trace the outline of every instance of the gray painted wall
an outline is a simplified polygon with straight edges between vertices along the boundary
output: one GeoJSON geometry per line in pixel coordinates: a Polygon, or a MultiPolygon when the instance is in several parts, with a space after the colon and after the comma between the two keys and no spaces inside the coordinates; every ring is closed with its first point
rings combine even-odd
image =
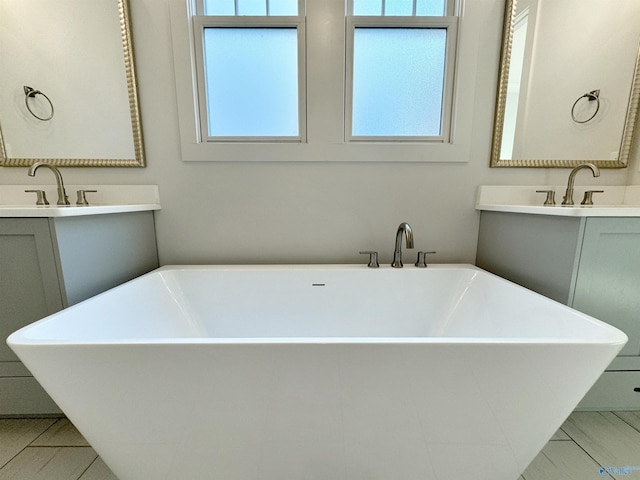
{"type": "MultiPolygon", "coordinates": [[[[438,251],[432,262],[474,262],[480,214],[474,210],[476,187],[482,184],[563,184],[569,170],[537,169],[489,169],[489,158],[504,2],[500,0],[467,0],[482,4],[482,14],[472,19],[483,26],[480,38],[471,152],[465,163],[449,164],[434,163],[422,164],[383,163],[369,164],[317,164],[273,163],[265,164],[185,163],[180,160],[180,153],[169,12],[169,3],[177,0],[131,0],[134,41],[148,167],[144,169],[63,169],[68,184],[159,184],[163,209],[156,217],[160,264],[193,263],[323,263],[364,262],[357,252],[364,249],[379,249],[382,262],[391,262],[395,230],[400,221],[409,221],[413,227],[417,249],[430,249],[438,251]]],[[[630,169],[605,171],[599,179],[602,184],[617,185],[640,182],[637,151],[630,169]]],[[[0,168],[0,184],[18,184],[48,181],[44,176],[34,180],[27,177],[25,168],[0,168]]],[[[576,183],[587,184],[591,179],[580,174],[576,183]]]]}

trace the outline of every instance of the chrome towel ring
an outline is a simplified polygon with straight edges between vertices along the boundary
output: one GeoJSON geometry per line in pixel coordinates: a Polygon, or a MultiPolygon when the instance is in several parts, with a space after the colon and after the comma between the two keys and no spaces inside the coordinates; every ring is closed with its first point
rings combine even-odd
{"type": "Polygon", "coordinates": [[[24,91],[25,95],[25,104],[30,114],[36,118],[42,121],[47,121],[52,119],[54,115],[54,107],[49,97],[40,91],[28,86],[23,86],[24,91]],[[29,98],[34,99],[37,95],[41,95],[46,99],[50,106],[51,111],[49,116],[45,117],[37,115],[31,108],[29,104],[29,98]]]}
{"type": "Polygon", "coordinates": [[[571,115],[574,122],[582,124],[588,122],[594,118],[598,112],[600,107],[600,98],[599,100],[600,90],[598,89],[590,92],[586,93],[577,99],[574,103],[571,110],[571,115]],[[575,115],[575,108],[582,98],[587,98],[589,102],[596,101],[596,107],[595,111],[592,115],[587,118],[583,120],[578,120],[575,115]]]}

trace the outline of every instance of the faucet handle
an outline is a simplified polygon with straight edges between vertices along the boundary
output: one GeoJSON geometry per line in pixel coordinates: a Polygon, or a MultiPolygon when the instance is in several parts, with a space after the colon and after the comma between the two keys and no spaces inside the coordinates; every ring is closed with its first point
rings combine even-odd
{"type": "Polygon", "coordinates": [[[46,197],[45,191],[43,190],[25,190],[25,192],[30,193],[35,193],[37,194],[37,198],[36,205],[49,205],[49,203],[46,197]]]}
{"type": "Polygon", "coordinates": [[[427,266],[426,259],[426,255],[431,254],[435,254],[438,252],[432,251],[418,251],[417,262],[416,260],[415,266],[419,268],[426,268],[427,266]]]}
{"type": "Polygon", "coordinates": [[[368,254],[369,256],[369,260],[368,267],[371,268],[379,268],[378,256],[378,252],[376,251],[361,251],[358,253],[363,254],[368,254]]]}
{"type": "Polygon", "coordinates": [[[556,205],[555,204],[555,191],[551,190],[536,190],[536,193],[545,193],[546,197],[543,205],[548,206],[556,205]]]}
{"type": "Polygon", "coordinates": [[[86,198],[86,193],[97,193],[97,190],[82,190],[82,189],[77,191],[77,200],[76,205],[81,206],[88,206],[89,204],[86,198]]]}
{"type": "Polygon", "coordinates": [[[581,203],[581,205],[585,205],[589,206],[594,204],[593,202],[593,198],[592,198],[594,193],[604,193],[604,191],[602,190],[588,190],[586,191],[585,192],[584,197],[581,203]]]}

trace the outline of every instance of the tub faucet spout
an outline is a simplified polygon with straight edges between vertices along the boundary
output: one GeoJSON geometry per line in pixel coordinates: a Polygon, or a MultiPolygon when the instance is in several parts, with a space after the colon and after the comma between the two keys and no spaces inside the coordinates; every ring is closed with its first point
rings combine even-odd
{"type": "Polygon", "coordinates": [[[399,225],[396,235],[395,246],[393,261],[391,266],[397,268],[403,268],[402,257],[402,238],[404,233],[406,240],[406,248],[410,249],[414,248],[413,241],[413,235],[411,227],[408,223],[404,222],[399,225]]]}
{"type": "Polygon", "coordinates": [[[28,171],[28,175],[34,177],[38,168],[45,167],[49,169],[54,173],[56,180],[58,196],[57,205],[63,205],[67,206],[71,204],[70,203],[64,186],[62,175],[59,169],[53,165],[42,161],[38,161],[30,166],[28,171]]]}
{"type": "Polygon", "coordinates": [[[575,177],[578,171],[585,168],[588,168],[592,171],[593,177],[600,177],[600,172],[598,167],[592,163],[587,162],[579,165],[572,169],[569,176],[567,188],[562,203],[562,205],[570,206],[574,205],[573,196],[574,185],[575,177]]]}

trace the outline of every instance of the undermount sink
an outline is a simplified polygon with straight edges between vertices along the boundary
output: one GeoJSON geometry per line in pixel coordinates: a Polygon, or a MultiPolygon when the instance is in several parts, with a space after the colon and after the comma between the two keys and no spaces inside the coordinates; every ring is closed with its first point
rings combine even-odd
{"type": "Polygon", "coordinates": [[[66,187],[68,196],[74,201],[76,191],[82,189],[97,190],[89,196],[90,205],[73,205],[67,206],[55,204],[57,196],[55,185],[0,185],[0,217],[61,217],[119,213],[135,212],[161,209],[157,185],[70,185],[66,187]],[[44,190],[51,205],[35,205],[36,196],[24,190],[44,190]]]}
{"type": "Polygon", "coordinates": [[[563,206],[559,204],[565,189],[563,186],[548,187],[528,186],[479,186],[476,210],[545,215],[580,217],[640,217],[640,186],[591,186],[575,187],[575,199],[581,199],[585,190],[604,190],[594,197],[594,205],[583,205],[563,206]],[[551,206],[543,206],[544,197],[535,190],[553,189],[556,193],[558,204],[551,206]]]}

